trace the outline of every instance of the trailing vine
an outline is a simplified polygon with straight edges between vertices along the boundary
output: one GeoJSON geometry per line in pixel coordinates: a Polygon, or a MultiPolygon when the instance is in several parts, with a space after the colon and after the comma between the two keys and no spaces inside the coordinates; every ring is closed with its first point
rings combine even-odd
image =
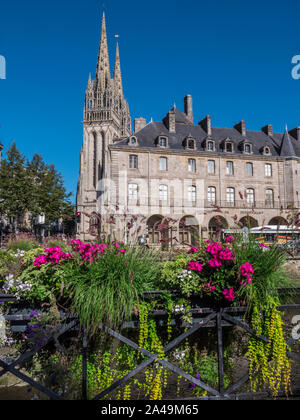
{"type": "Polygon", "coordinates": [[[257,336],[262,335],[268,339],[268,343],[263,341],[257,337],[250,337],[247,355],[249,359],[249,375],[252,393],[266,386],[270,388],[274,398],[276,398],[282,386],[287,396],[291,390],[291,363],[286,352],[290,350],[284,339],[282,314],[277,310],[278,302],[273,301],[270,310],[266,312],[265,316],[262,316],[257,305],[254,306],[252,314],[251,325],[257,336]]]}

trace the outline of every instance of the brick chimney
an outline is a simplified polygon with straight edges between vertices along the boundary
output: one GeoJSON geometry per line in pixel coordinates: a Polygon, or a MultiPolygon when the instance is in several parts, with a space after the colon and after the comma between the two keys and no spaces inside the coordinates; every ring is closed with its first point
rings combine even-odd
{"type": "Polygon", "coordinates": [[[147,122],[145,118],[141,117],[140,118],[136,118],[134,121],[134,131],[135,133],[139,131],[143,128],[145,127],[147,122]]]}
{"type": "Polygon", "coordinates": [[[170,110],[167,115],[164,121],[164,122],[170,133],[176,133],[176,114],[174,110],[170,110]]]}
{"type": "Polygon", "coordinates": [[[273,129],[272,125],[268,124],[270,125],[267,125],[262,128],[262,132],[263,132],[268,136],[270,137],[273,136],[273,129]]]}
{"type": "Polygon", "coordinates": [[[184,99],[184,111],[186,115],[193,124],[193,103],[192,96],[190,95],[186,95],[184,99]]]}
{"type": "Polygon", "coordinates": [[[236,130],[240,132],[243,137],[246,137],[246,126],[244,121],[242,120],[241,122],[237,123],[234,127],[236,130]]]}
{"type": "Polygon", "coordinates": [[[298,141],[300,141],[300,127],[297,127],[289,131],[289,134],[293,137],[298,141]]]}
{"type": "Polygon", "coordinates": [[[202,128],[207,134],[208,138],[209,137],[212,135],[211,118],[209,115],[207,116],[199,122],[199,124],[202,128]]]}

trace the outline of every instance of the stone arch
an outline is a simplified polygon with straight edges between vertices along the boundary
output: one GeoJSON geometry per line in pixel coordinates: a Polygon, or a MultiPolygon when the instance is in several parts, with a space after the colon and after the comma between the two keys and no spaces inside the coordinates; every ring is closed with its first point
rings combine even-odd
{"type": "Polygon", "coordinates": [[[222,229],[228,229],[228,223],[226,219],[222,216],[218,215],[219,216],[214,216],[209,222],[208,228],[209,230],[209,237],[214,240],[218,239],[218,237],[222,229]]]}
{"type": "Polygon", "coordinates": [[[254,218],[248,215],[240,219],[239,223],[238,223],[240,227],[247,227],[254,228],[259,226],[259,225],[258,221],[254,218]]]}
{"type": "Polygon", "coordinates": [[[179,240],[180,244],[195,246],[199,245],[199,223],[195,216],[184,216],[179,222],[179,240]]]}
{"type": "Polygon", "coordinates": [[[147,224],[148,243],[153,244],[159,245],[158,244],[166,243],[168,240],[168,224],[165,220],[163,216],[159,215],[153,215],[148,219],[147,224]]]}
{"type": "Polygon", "coordinates": [[[268,225],[281,226],[286,226],[288,225],[288,221],[284,218],[281,216],[275,216],[277,217],[273,217],[269,222],[268,225]]]}

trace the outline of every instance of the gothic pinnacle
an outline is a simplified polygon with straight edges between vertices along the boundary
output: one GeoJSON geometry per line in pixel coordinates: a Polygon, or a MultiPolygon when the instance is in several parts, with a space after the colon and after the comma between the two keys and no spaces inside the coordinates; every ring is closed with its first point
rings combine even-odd
{"type": "Polygon", "coordinates": [[[120,60],[119,49],[119,45],[117,41],[116,49],[116,53],[114,71],[114,76],[113,76],[116,87],[120,96],[123,96],[122,80],[121,71],[120,60]]]}
{"type": "Polygon", "coordinates": [[[103,12],[102,24],[101,37],[98,59],[96,77],[102,89],[105,89],[107,82],[110,81],[110,73],[109,58],[107,41],[107,37],[105,17],[105,12],[103,12]]]}

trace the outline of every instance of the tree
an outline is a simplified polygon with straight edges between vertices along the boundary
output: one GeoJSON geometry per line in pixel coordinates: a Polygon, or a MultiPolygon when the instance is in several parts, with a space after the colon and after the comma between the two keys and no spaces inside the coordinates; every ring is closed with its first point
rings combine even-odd
{"type": "Polygon", "coordinates": [[[32,208],[31,210],[33,214],[38,215],[44,213],[46,217],[46,223],[58,220],[63,215],[72,216],[74,213],[74,209],[70,201],[71,193],[68,195],[64,186],[62,175],[55,169],[54,165],[46,165],[41,156],[36,153],[29,164],[28,162],[28,171],[30,174],[32,185],[32,208]]]}
{"type": "Polygon", "coordinates": [[[30,162],[18,150],[14,142],[9,148],[7,154],[7,158],[2,161],[0,168],[0,213],[8,217],[13,217],[15,221],[15,227],[22,225],[26,214],[31,213],[33,217],[45,213],[46,223],[50,223],[59,219],[64,216],[74,218],[74,207],[70,200],[71,193],[68,194],[64,186],[62,175],[55,169],[54,165],[47,165],[39,154],[35,154],[30,162]]]}
{"type": "Polygon", "coordinates": [[[26,157],[18,151],[18,150],[14,141],[8,150],[6,159],[2,160],[0,168],[0,212],[7,217],[14,218],[14,224],[15,228],[22,223],[25,215],[30,209],[32,204],[31,201],[31,184],[29,175],[26,166],[26,157]]]}

